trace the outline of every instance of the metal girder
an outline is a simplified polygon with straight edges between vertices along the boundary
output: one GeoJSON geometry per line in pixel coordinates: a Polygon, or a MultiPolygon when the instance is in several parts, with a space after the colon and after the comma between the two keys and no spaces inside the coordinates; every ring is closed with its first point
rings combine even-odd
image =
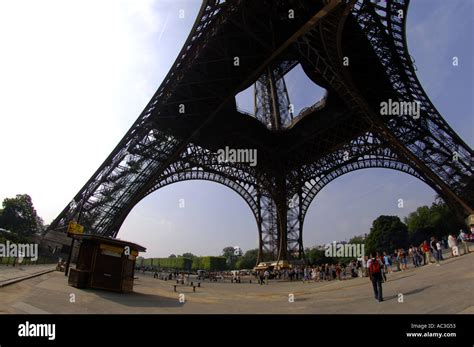
{"type": "Polygon", "coordinates": [[[256,220],[259,238],[259,260],[304,258],[303,237],[304,218],[312,201],[325,185],[343,174],[365,168],[386,168],[408,173],[429,185],[459,213],[471,213],[474,205],[472,151],[449,126],[432,104],[418,81],[406,44],[405,23],[409,0],[389,0],[381,1],[355,0],[283,1],[207,0],[203,4],[190,34],[170,71],[137,120],[109,156],[69,204],[51,224],[50,229],[65,231],[68,222],[80,216],[86,232],[115,237],[126,217],[137,203],[150,194],[167,185],[186,180],[206,180],[225,185],[240,195],[249,206],[256,220]],[[311,80],[329,90],[322,101],[306,108],[296,117],[290,112],[290,103],[284,77],[299,62],[311,80]],[[379,115],[379,102],[388,98],[399,101],[415,101],[421,103],[420,119],[379,115]],[[259,156],[258,164],[221,162],[215,150],[230,144],[238,148],[257,149],[259,156]],[[237,109],[234,95],[255,84],[255,111],[251,118],[237,109]],[[352,60],[349,66],[343,65],[344,57],[352,60]],[[294,19],[287,16],[288,9],[295,13],[294,19]],[[371,70],[364,67],[370,60],[371,70]]]}

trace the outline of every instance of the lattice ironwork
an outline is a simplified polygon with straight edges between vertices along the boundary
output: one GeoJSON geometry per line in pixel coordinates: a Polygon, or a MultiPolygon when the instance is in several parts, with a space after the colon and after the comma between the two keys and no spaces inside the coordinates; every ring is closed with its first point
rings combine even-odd
{"type": "Polygon", "coordinates": [[[124,220],[136,204],[148,195],[167,185],[186,180],[206,180],[222,184],[233,190],[246,201],[256,220],[259,239],[259,260],[300,258],[304,256],[303,225],[308,208],[319,191],[331,181],[346,173],[366,168],[387,168],[407,173],[428,184],[460,215],[473,213],[474,185],[473,151],[449,126],[430,101],[417,78],[407,47],[405,29],[409,0],[321,0],[317,1],[283,0],[273,1],[205,0],[192,30],[168,75],[134,124],[110,155],[49,228],[64,231],[69,221],[75,219],[85,226],[86,232],[116,237],[124,220]],[[298,63],[309,77],[328,92],[322,100],[293,116],[284,77],[298,63]],[[421,117],[380,115],[380,102],[390,100],[420,103],[421,117]],[[221,161],[217,151],[226,147],[241,150],[257,150],[259,162],[254,166],[247,162],[221,161]],[[255,92],[255,109],[253,114],[243,113],[236,108],[235,95],[253,84],[255,92]]]}

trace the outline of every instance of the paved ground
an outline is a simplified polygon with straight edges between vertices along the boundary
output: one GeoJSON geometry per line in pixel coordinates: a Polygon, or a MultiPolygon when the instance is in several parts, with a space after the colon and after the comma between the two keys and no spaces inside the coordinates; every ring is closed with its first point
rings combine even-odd
{"type": "Polygon", "coordinates": [[[261,286],[255,283],[232,284],[228,282],[214,283],[204,282],[194,294],[191,287],[178,287],[178,293],[173,292],[173,282],[160,280],[139,274],[139,279],[135,281],[135,293],[123,294],[92,290],[81,290],[68,286],[64,273],[54,272],[14,284],[0,289],[0,313],[348,313],[474,313],[474,253],[453,259],[448,259],[439,266],[431,265],[389,275],[388,282],[383,285],[385,301],[379,304],[373,297],[371,284],[367,278],[358,278],[345,281],[333,281],[321,283],[283,282],[272,282],[267,286],[261,286]],[[185,303],[179,303],[179,293],[185,294],[185,303]],[[403,294],[403,302],[399,302],[400,294],[403,294]],[[294,302],[290,302],[291,293],[294,297],[294,302]]]}
{"type": "Polygon", "coordinates": [[[12,281],[47,271],[55,268],[57,264],[46,264],[42,265],[20,265],[12,266],[0,265],[0,286],[6,282],[12,281]]]}

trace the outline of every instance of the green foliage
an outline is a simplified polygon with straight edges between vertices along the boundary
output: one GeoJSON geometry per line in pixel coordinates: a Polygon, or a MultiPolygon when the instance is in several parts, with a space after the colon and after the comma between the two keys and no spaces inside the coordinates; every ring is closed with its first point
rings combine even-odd
{"type": "Polygon", "coordinates": [[[221,271],[226,269],[226,259],[223,257],[215,257],[211,256],[190,258],[179,256],[181,257],[167,258],[153,258],[143,259],[142,265],[160,269],[176,270],[181,271],[199,270],[216,271],[221,271]]]}
{"type": "Polygon", "coordinates": [[[325,250],[323,249],[312,248],[310,249],[306,249],[305,252],[306,257],[308,264],[313,265],[319,265],[327,263],[332,263],[332,259],[325,256],[325,250]]]}
{"type": "Polygon", "coordinates": [[[234,269],[238,258],[234,253],[234,247],[230,246],[223,248],[222,255],[225,259],[226,258],[227,267],[231,270],[234,269]]]}
{"type": "Polygon", "coordinates": [[[415,232],[420,229],[429,228],[433,228],[434,226],[432,220],[431,221],[430,208],[427,206],[422,206],[417,208],[415,212],[410,213],[404,220],[405,223],[409,232],[415,232]]]}
{"type": "Polygon", "coordinates": [[[206,257],[202,257],[196,258],[200,260],[199,261],[200,269],[208,271],[221,271],[226,270],[226,258],[224,257],[204,256],[206,257]]]}
{"type": "Polygon", "coordinates": [[[196,271],[197,270],[201,270],[203,269],[202,264],[201,257],[197,257],[193,259],[192,264],[192,270],[196,271]]]}
{"type": "Polygon", "coordinates": [[[144,259],[142,265],[145,266],[151,266],[155,268],[166,269],[180,270],[187,271],[191,269],[192,260],[188,258],[180,257],[176,257],[172,258],[152,258],[144,259]]]}
{"type": "Polygon", "coordinates": [[[408,245],[408,233],[406,225],[396,216],[383,216],[383,215],[374,220],[365,244],[365,249],[368,254],[376,251],[381,252],[386,251],[391,253],[398,248],[406,248],[408,245]]]}
{"type": "Polygon", "coordinates": [[[350,239],[348,243],[353,244],[365,244],[366,236],[362,235],[358,235],[360,236],[355,236],[350,239]]]}
{"type": "Polygon", "coordinates": [[[30,196],[26,194],[18,195],[14,198],[5,198],[3,202],[3,209],[0,218],[0,227],[11,231],[17,233],[25,235],[32,234],[39,231],[42,231],[42,220],[38,217],[30,196]]]}
{"type": "Polygon", "coordinates": [[[0,231],[0,243],[1,243],[5,244],[8,239],[11,243],[31,243],[33,242],[33,238],[29,235],[17,234],[10,232],[11,233],[0,231]]]}
{"type": "Polygon", "coordinates": [[[457,234],[458,230],[465,227],[464,222],[458,218],[454,212],[452,212],[446,204],[442,202],[434,202],[431,207],[425,206],[418,207],[416,211],[409,214],[404,220],[410,234],[410,242],[415,244],[420,243],[431,236],[436,236],[439,240],[451,233],[457,234]]]}
{"type": "Polygon", "coordinates": [[[236,261],[235,268],[238,269],[252,269],[256,265],[258,253],[258,249],[251,249],[253,250],[249,250],[242,256],[236,261]]]}

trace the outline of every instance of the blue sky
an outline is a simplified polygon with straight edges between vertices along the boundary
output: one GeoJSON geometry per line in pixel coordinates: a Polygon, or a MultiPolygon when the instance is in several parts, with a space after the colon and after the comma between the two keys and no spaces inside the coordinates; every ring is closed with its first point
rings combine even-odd
{"type": "MultiPolygon", "coordinates": [[[[0,1],[0,144],[4,151],[2,169],[0,173],[0,199],[20,193],[30,193],[40,215],[49,222],[62,210],[120,140],[157,88],[168,71],[188,34],[200,6],[200,1],[145,0],[125,1],[71,1],[45,0],[41,2],[24,0],[0,1]]],[[[241,198],[230,189],[216,183],[192,181],[168,186],[147,197],[134,208],[121,229],[118,237],[140,243],[148,248],[147,256],[166,256],[190,251],[198,255],[217,254],[227,245],[237,245],[246,250],[257,246],[256,225],[249,208],[241,198]],[[180,199],[184,199],[185,207],[180,209],[180,199]]],[[[413,0],[408,15],[408,45],[418,70],[418,76],[433,103],[449,123],[472,148],[474,139],[473,50],[473,28],[474,2],[459,0],[413,0]],[[459,67],[452,66],[453,55],[459,57],[459,67]]],[[[346,239],[369,231],[372,220],[382,214],[405,216],[419,206],[432,203],[435,194],[431,189],[411,176],[390,170],[372,169],[347,174],[327,185],[314,200],[306,217],[304,235],[305,246],[346,239]],[[398,208],[398,199],[404,199],[404,209],[398,208]]],[[[286,82],[297,111],[307,102],[311,103],[321,92],[298,73],[293,73],[286,82]]],[[[239,98],[239,104],[248,109],[245,99],[239,98]]]]}

